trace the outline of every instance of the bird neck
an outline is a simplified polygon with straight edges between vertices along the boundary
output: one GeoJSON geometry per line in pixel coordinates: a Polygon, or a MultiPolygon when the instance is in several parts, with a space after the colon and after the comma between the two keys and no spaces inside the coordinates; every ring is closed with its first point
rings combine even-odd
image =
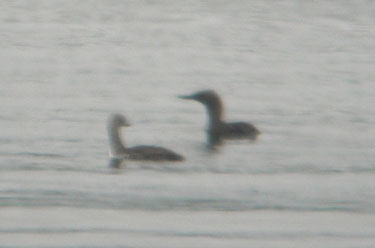
{"type": "Polygon", "coordinates": [[[118,126],[113,124],[108,126],[109,140],[111,152],[113,156],[124,154],[126,151],[126,149],[122,141],[121,142],[120,132],[121,128],[118,126]]]}
{"type": "Polygon", "coordinates": [[[207,110],[209,117],[209,125],[210,127],[214,127],[220,125],[222,122],[223,109],[221,104],[220,102],[216,102],[215,104],[206,105],[207,110]]]}

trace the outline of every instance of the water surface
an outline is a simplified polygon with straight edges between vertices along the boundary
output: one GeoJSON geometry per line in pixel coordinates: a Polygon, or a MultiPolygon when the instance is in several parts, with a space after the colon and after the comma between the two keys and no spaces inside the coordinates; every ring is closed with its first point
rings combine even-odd
{"type": "Polygon", "coordinates": [[[323,1],[303,2],[291,0],[279,1],[188,1],[51,1],[34,0],[30,1],[5,1],[0,4],[0,72],[1,78],[0,131],[0,234],[2,247],[104,247],[370,247],[374,244],[375,210],[374,156],[375,148],[374,86],[375,38],[374,2],[369,1],[323,1]],[[214,89],[222,95],[226,110],[225,119],[250,121],[263,132],[258,142],[228,142],[214,153],[205,148],[206,111],[197,103],[180,100],[175,96],[209,88],[214,89]],[[153,144],[171,148],[188,158],[182,163],[127,162],[121,170],[108,169],[107,116],[114,112],[124,113],[133,125],[122,133],[126,145],[153,144]]]}

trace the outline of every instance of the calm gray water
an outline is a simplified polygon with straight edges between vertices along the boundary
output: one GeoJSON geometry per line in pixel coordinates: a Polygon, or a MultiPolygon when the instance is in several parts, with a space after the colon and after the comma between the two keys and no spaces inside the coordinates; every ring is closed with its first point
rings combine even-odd
{"type": "Polygon", "coordinates": [[[25,1],[0,1],[0,247],[153,247],[373,247],[375,240],[375,107],[375,1],[262,1],[96,1],[23,0],[25,1]],[[214,154],[205,148],[206,115],[203,107],[197,103],[180,100],[175,96],[209,88],[214,89],[222,95],[226,109],[226,119],[251,121],[264,133],[256,143],[242,141],[228,142],[214,154]],[[133,125],[122,132],[127,145],[152,144],[171,148],[188,158],[182,163],[127,162],[121,170],[108,168],[108,145],[105,120],[113,111],[125,114],[133,125]]]}

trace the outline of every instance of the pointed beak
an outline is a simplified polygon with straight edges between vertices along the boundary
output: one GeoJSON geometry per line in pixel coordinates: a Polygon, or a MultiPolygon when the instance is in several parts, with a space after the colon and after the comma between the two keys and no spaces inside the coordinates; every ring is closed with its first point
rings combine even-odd
{"type": "Polygon", "coordinates": [[[178,98],[183,99],[194,100],[195,99],[193,95],[179,95],[178,98]]]}

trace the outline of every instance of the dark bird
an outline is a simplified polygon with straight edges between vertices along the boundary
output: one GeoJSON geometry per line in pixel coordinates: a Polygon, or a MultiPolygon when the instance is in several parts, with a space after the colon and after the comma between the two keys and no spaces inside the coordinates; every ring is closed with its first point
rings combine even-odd
{"type": "Polygon", "coordinates": [[[110,162],[110,167],[118,167],[124,159],[137,160],[160,161],[180,161],[184,160],[184,157],[168,149],[161,147],[145,145],[137,146],[126,148],[121,138],[121,128],[131,126],[127,120],[123,115],[119,114],[112,114],[108,120],[108,126],[109,142],[112,158],[110,162]]]}
{"type": "Polygon", "coordinates": [[[212,146],[221,144],[223,139],[246,139],[255,140],[260,133],[260,131],[253,125],[249,123],[243,122],[233,122],[227,123],[222,120],[223,114],[223,106],[222,102],[220,98],[216,92],[212,90],[203,90],[190,95],[179,96],[179,98],[185,99],[189,99],[197,101],[203,104],[206,108],[208,115],[208,128],[207,132],[208,138],[208,143],[212,146]]]}

